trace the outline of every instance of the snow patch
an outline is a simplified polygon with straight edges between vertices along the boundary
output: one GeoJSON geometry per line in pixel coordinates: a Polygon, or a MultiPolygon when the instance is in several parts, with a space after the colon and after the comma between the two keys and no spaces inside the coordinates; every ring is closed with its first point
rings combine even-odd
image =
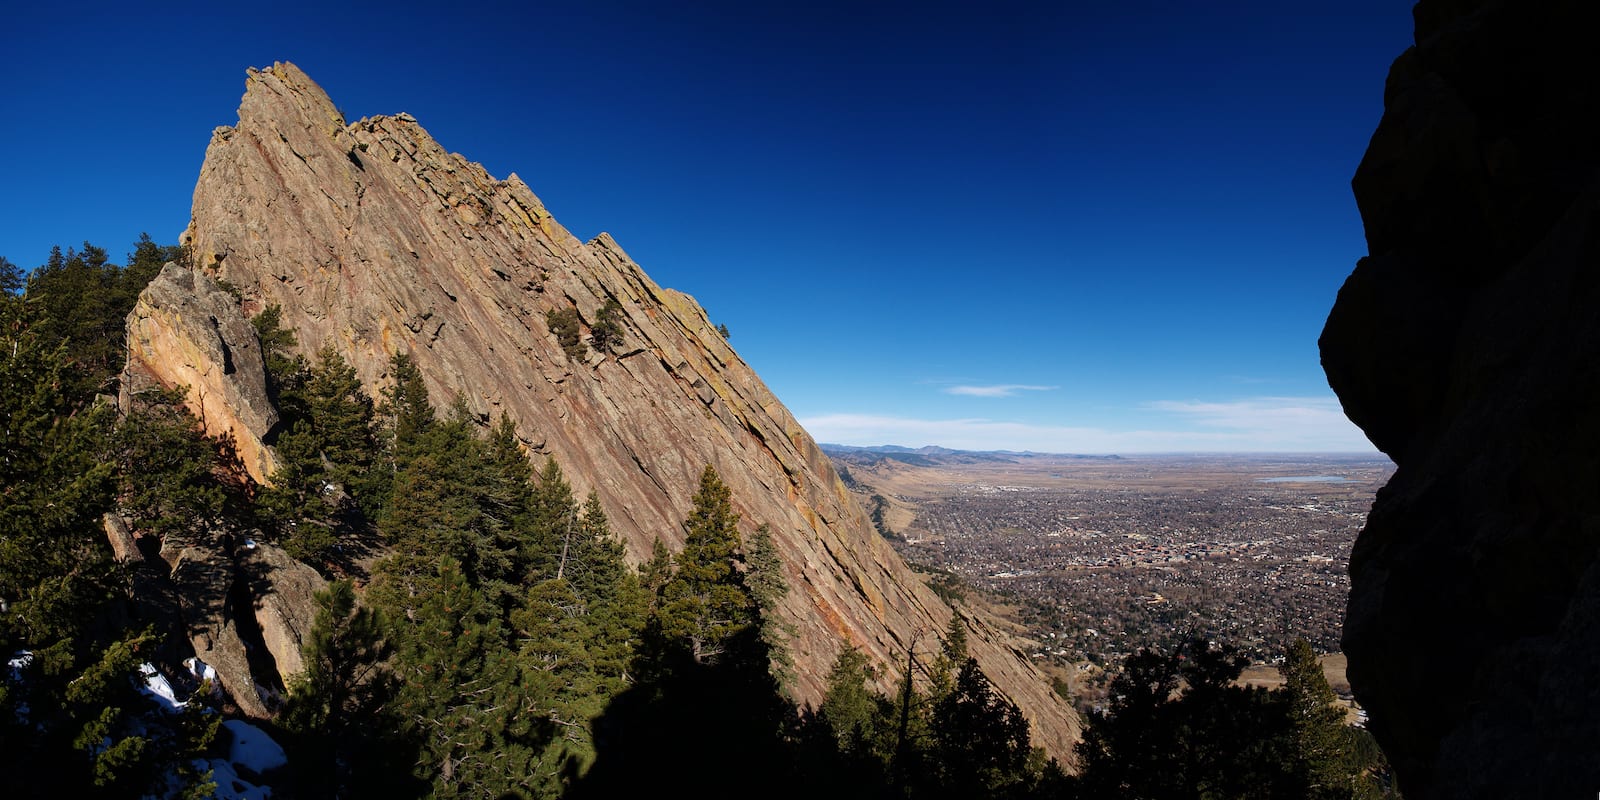
{"type": "Polygon", "coordinates": [[[192,765],[203,774],[209,769],[215,788],[212,796],[218,800],[265,800],[271,797],[272,792],[270,787],[259,786],[240,777],[232,764],[223,759],[193,760],[192,765]]]}
{"type": "Polygon", "coordinates": [[[215,681],[217,676],[215,669],[197,657],[191,657],[184,660],[183,664],[197,680],[208,680],[215,681]]]}
{"type": "Polygon", "coordinates": [[[287,758],[282,748],[263,731],[252,724],[239,720],[228,720],[222,724],[232,735],[228,760],[257,774],[261,774],[287,764],[287,758]]]}
{"type": "Polygon", "coordinates": [[[21,677],[21,671],[31,664],[33,660],[33,652],[25,650],[19,650],[14,653],[7,663],[10,670],[12,680],[16,681],[20,681],[21,677]]]}
{"type": "Polygon", "coordinates": [[[168,713],[178,713],[186,704],[178,701],[171,685],[165,676],[160,673],[154,665],[146,662],[139,665],[139,670],[143,678],[143,685],[140,690],[144,694],[156,702],[158,706],[168,713]]]}

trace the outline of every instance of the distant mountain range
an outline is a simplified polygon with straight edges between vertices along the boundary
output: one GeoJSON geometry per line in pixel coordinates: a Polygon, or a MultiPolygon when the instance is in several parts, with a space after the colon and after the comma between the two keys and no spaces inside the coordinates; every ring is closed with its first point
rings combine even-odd
{"type": "Polygon", "coordinates": [[[1023,452],[1005,450],[983,451],[956,450],[934,445],[912,448],[898,445],[856,446],[822,443],[818,447],[832,458],[854,463],[874,463],[884,460],[892,460],[919,466],[933,466],[938,464],[984,462],[1002,462],[1030,458],[1079,459],[1092,460],[1120,460],[1120,455],[1090,455],[1023,452]]]}

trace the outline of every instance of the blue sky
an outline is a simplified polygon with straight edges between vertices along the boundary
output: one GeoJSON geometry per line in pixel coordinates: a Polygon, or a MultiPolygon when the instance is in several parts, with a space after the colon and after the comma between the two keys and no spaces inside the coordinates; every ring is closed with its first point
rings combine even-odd
{"type": "Polygon", "coordinates": [[[293,60],[326,89],[349,118],[409,111],[447,148],[482,163],[498,178],[517,171],[575,236],[610,231],[659,283],[694,294],[768,384],[821,442],[1069,452],[1373,451],[1342,415],[1320,369],[1315,341],[1340,284],[1366,248],[1348,182],[1380,116],[1386,68],[1410,42],[1410,2],[1003,2],[984,3],[527,3],[315,5],[170,3],[153,12],[125,4],[13,4],[1,25],[0,254],[26,268],[42,263],[51,246],[91,242],[124,255],[142,230],[168,244],[181,232],[211,129],[233,123],[246,67],[293,60]]]}

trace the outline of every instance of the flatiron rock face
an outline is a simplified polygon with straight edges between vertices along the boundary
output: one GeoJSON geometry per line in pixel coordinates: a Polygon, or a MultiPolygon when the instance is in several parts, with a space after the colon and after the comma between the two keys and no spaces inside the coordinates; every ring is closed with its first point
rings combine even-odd
{"type": "Polygon", "coordinates": [[[1584,2],[1426,1],[1415,6],[1416,44],[1393,63],[1385,93],[1385,113],[1353,182],[1370,248],[1340,292],[1320,341],[1324,368],[1347,413],[1399,467],[1380,494],[1352,555],[1352,588],[1344,635],[1351,683],[1409,798],[1588,797],[1600,790],[1600,394],[1600,61],[1584,2]]]}
{"type": "MultiPolygon", "coordinates": [[[[580,494],[594,489],[635,561],[646,555],[657,536],[677,547],[701,470],[710,463],[728,485],[748,528],[770,524],[792,587],[783,610],[795,628],[799,700],[819,701],[828,669],[842,643],[855,644],[895,673],[912,642],[925,651],[945,628],[951,613],[878,536],[809,435],[721,336],[691,296],[658,287],[608,234],[583,243],[563,229],[519,177],[496,180],[477,164],[442,149],[413,118],[405,114],[346,122],[320,88],[292,64],[249,72],[237,125],[214,131],[194,197],[192,222],[184,237],[198,266],[238,287],[248,308],[278,304],[306,354],[330,344],[349,361],[371,393],[387,386],[390,354],[410,353],[439,406],[458,398],[486,422],[508,414],[531,453],[554,455],[580,494]],[[571,360],[547,327],[546,311],[576,308],[585,333],[609,298],[622,305],[623,335],[616,347],[571,360]]],[[[1078,737],[1078,718],[1003,633],[979,615],[969,622],[972,651],[993,681],[1028,713],[1039,745],[1064,758],[1078,737]]]]}

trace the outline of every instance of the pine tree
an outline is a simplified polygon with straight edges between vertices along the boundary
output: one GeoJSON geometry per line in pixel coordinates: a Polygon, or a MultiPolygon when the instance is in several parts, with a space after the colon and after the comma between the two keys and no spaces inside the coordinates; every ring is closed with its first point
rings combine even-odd
{"type": "Polygon", "coordinates": [[[250,320],[257,334],[263,357],[269,395],[278,409],[283,420],[290,421],[302,418],[307,413],[301,391],[310,367],[304,357],[294,352],[297,342],[295,332],[282,326],[282,309],[278,304],[270,304],[250,320]]]}
{"type": "Polygon", "coordinates": [[[887,732],[879,729],[882,722],[892,722],[892,711],[880,707],[880,697],[869,687],[876,676],[867,657],[854,647],[843,647],[837,656],[828,676],[826,693],[817,713],[818,718],[826,728],[839,752],[848,756],[872,756],[880,743],[885,740],[887,732]]]}
{"type": "Polygon", "coordinates": [[[733,637],[758,622],[756,605],[735,565],[740,542],[736,515],[732,508],[730,490],[721,482],[714,469],[708,465],[703,472],[690,516],[685,522],[686,536],[684,547],[676,557],[674,574],[662,589],[663,600],[660,612],[662,631],[665,636],[684,645],[696,663],[714,663],[726,650],[733,637]]]}
{"type": "Polygon", "coordinates": [[[565,574],[565,561],[572,556],[571,547],[579,522],[579,511],[574,495],[559,465],[553,457],[547,457],[528,502],[526,535],[521,542],[520,560],[524,564],[525,580],[537,580],[565,574]]]}
{"type": "Polygon", "coordinates": [[[88,397],[76,383],[73,344],[39,316],[45,304],[7,294],[0,295],[0,651],[17,664],[0,672],[0,771],[7,775],[7,790],[17,797],[88,796],[137,796],[155,790],[157,779],[195,757],[216,723],[184,717],[169,724],[153,725],[142,716],[149,707],[130,679],[154,641],[149,632],[127,628],[127,577],[114,562],[99,519],[111,506],[118,477],[109,458],[112,410],[88,397]]]}
{"type": "Polygon", "coordinates": [[[30,302],[39,312],[37,332],[49,342],[66,344],[68,394],[84,402],[96,393],[114,393],[125,356],[125,319],[140,293],[159,268],[151,269],[142,259],[159,258],[162,253],[176,252],[175,248],[144,247],[147,235],[135,249],[136,263],[125,269],[110,262],[106,251],[85,241],[82,251],[68,250],[64,255],[59,247],[53,248],[49,259],[28,278],[26,293],[30,302]]]}
{"type": "Polygon", "coordinates": [[[187,266],[190,260],[187,248],[175,245],[157,245],[147,233],[141,233],[132,252],[127,255],[127,262],[121,276],[124,285],[122,290],[129,298],[127,304],[130,309],[132,302],[148,283],[158,274],[165,264],[174,263],[187,266]]]}
{"type": "Polygon", "coordinates": [[[300,746],[290,760],[301,777],[302,793],[351,798],[393,782],[385,750],[402,746],[385,735],[395,724],[386,707],[396,688],[384,664],[394,650],[385,636],[383,620],[371,609],[358,607],[352,583],[340,579],[314,595],[317,611],[313,627],[302,647],[304,670],[291,684],[289,702],[281,719],[284,727],[298,736],[300,746]]]}
{"type": "Polygon", "coordinates": [[[1314,651],[1306,638],[1297,638],[1286,650],[1280,672],[1284,680],[1283,699],[1291,730],[1294,773],[1308,798],[1348,798],[1353,796],[1358,776],[1349,748],[1350,738],[1344,723],[1344,713],[1327,681],[1314,651]]]}
{"type": "Polygon", "coordinates": [[[387,428],[391,463],[396,471],[405,466],[422,440],[423,435],[435,424],[436,418],[423,377],[408,354],[398,353],[391,358],[391,372],[395,383],[383,391],[384,400],[379,410],[387,428]]]}
{"type": "Polygon", "coordinates": [[[937,701],[933,709],[933,734],[935,758],[942,791],[953,797],[992,797],[1024,793],[1037,778],[1029,774],[1030,742],[1028,724],[1015,704],[995,692],[975,660],[968,657],[959,669],[953,690],[937,701]]]}
{"type": "Polygon", "coordinates": [[[795,628],[784,621],[779,608],[789,589],[784,573],[784,566],[768,525],[762,524],[751,534],[747,556],[748,570],[746,582],[758,616],[761,640],[767,649],[773,677],[784,690],[794,678],[794,665],[787,644],[794,636],[795,628]]]}
{"type": "Polygon", "coordinates": [[[0,615],[0,643],[8,653],[25,646],[35,651],[35,662],[50,673],[65,670],[83,650],[88,624],[111,591],[113,574],[109,548],[98,522],[112,502],[112,467],[101,459],[110,418],[107,408],[82,406],[70,393],[66,347],[46,335],[22,298],[0,297],[0,465],[0,596],[6,608],[0,615]]]}
{"type": "Polygon", "coordinates": [[[603,352],[610,353],[621,343],[623,334],[622,305],[614,298],[608,298],[597,314],[595,323],[591,326],[591,340],[594,347],[603,352]]]}
{"type": "Polygon", "coordinates": [[[24,284],[24,277],[20,269],[13,263],[4,257],[0,255],[0,295],[5,295],[4,300],[9,300],[11,295],[21,289],[24,284]]]}
{"type": "Polygon", "coordinates": [[[232,454],[231,446],[206,437],[198,419],[184,406],[180,392],[156,390],[133,396],[127,416],[116,426],[108,459],[117,465],[120,507],[142,531],[161,536],[183,533],[219,519],[230,494],[220,476],[232,454]]]}
{"type": "Polygon", "coordinates": [[[839,651],[828,676],[826,693],[816,711],[802,716],[799,734],[799,773],[803,782],[795,787],[797,796],[840,798],[892,797],[902,793],[893,791],[888,779],[888,767],[893,748],[894,713],[892,703],[871,689],[876,673],[865,654],[847,645],[839,651]]]}
{"type": "Polygon", "coordinates": [[[935,703],[955,690],[958,676],[968,657],[967,633],[965,617],[958,611],[953,611],[941,644],[940,653],[931,666],[931,682],[930,693],[935,703]]]}
{"type": "MultiPolygon", "coordinates": [[[[596,724],[597,757],[593,769],[574,790],[574,796],[609,797],[639,790],[668,771],[716,771],[729,786],[793,788],[785,735],[796,723],[771,674],[767,648],[760,638],[757,608],[739,564],[739,534],[730,492],[709,465],[704,471],[686,524],[686,540],[660,590],[658,603],[647,620],[633,666],[634,684],[616,698],[596,724]]],[[[659,547],[645,575],[653,583],[665,572],[664,547],[659,547]]]]}
{"type": "Polygon", "coordinates": [[[282,396],[292,416],[285,419],[290,429],[277,438],[276,449],[281,465],[273,477],[274,484],[260,493],[259,507],[278,524],[286,550],[297,559],[320,565],[331,559],[339,536],[355,527],[356,505],[351,496],[381,495],[383,477],[372,470],[376,448],[373,405],[352,369],[331,346],[319,350],[315,364],[296,373],[292,392],[282,396]]]}
{"type": "Polygon", "coordinates": [[[663,589],[672,576],[673,558],[671,551],[659,536],[653,542],[651,556],[639,565],[639,582],[648,603],[648,610],[654,612],[658,610],[663,589]]]}
{"type": "Polygon", "coordinates": [[[521,794],[536,771],[535,760],[552,737],[550,720],[533,702],[518,676],[518,664],[496,610],[476,592],[454,558],[440,557],[434,577],[416,600],[414,614],[398,622],[396,666],[402,682],[395,706],[405,728],[418,738],[419,754],[414,774],[431,782],[431,796],[496,798],[521,794]]]}
{"type": "Polygon", "coordinates": [[[498,424],[490,430],[485,447],[486,471],[489,478],[485,483],[484,503],[486,512],[493,520],[497,539],[492,545],[505,556],[505,581],[512,586],[526,587],[539,577],[536,562],[548,561],[548,545],[546,533],[537,530],[534,510],[537,494],[532,466],[521,448],[514,423],[503,414],[498,424]]]}

